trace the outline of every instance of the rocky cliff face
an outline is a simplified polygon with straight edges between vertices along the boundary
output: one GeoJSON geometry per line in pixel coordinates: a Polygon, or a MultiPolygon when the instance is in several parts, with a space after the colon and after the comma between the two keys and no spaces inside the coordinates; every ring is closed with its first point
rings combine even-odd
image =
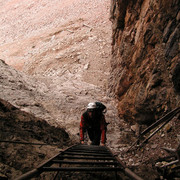
{"type": "Polygon", "coordinates": [[[112,66],[110,82],[110,92],[115,94],[118,99],[118,106],[119,116],[130,122],[134,121],[147,124],[150,123],[165,112],[174,108],[180,105],[180,55],[179,42],[180,36],[179,32],[180,28],[180,13],[179,9],[180,5],[180,0],[166,1],[162,0],[158,1],[146,0],[139,0],[127,1],[117,0],[116,2],[112,1],[111,4],[111,17],[113,34],[112,35],[113,40],[112,43],[112,55],[111,66],[112,66]]]}
{"type": "MultiPolygon", "coordinates": [[[[36,117],[29,113],[22,111],[18,108],[5,101],[0,98],[0,141],[1,145],[0,154],[0,179],[14,179],[24,173],[30,170],[47,159],[58,153],[61,149],[71,143],[68,135],[62,128],[49,125],[46,121],[36,117]]],[[[47,179],[52,179],[48,175],[47,179]]]]}

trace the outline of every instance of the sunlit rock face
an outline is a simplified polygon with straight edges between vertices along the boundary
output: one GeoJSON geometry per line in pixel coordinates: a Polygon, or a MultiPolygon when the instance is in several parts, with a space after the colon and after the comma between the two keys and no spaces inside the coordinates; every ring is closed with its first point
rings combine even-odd
{"type": "Polygon", "coordinates": [[[53,0],[55,1],[47,0],[42,1],[32,0],[22,0],[20,1],[16,0],[14,1],[2,1],[1,5],[0,18],[1,27],[0,36],[0,71],[0,97],[15,106],[25,111],[45,120],[52,125],[59,125],[65,129],[70,135],[79,142],[79,126],[81,115],[86,109],[87,103],[92,102],[99,101],[103,103],[107,106],[106,121],[111,123],[108,127],[110,130],[107,137],[110,144],[117,144],[114,140],[118,141],[119,131],[120,122],[116,112],[116,105],[113,98],[106,96],[107,80],[109,76],[111,48],[111,23],[109,20],[109,8],[110,4],[109,0],[69,0],[65,1],[53,0]]]}
{"type": "Polygon", "coordinates": [[[110,89],[110,93],[115,94],[118,99],[118,106],[119,116],[124,118],[127,121],[133,122],[134,121],[145,124],[151,123],[166,112],[180,105],[180,56],[179,52],[180,26],[180,12],[179,10],[180,0],[167,1],[163,0],[158,1],[146,0],[141,0],[127,1],[117,0],[117,2],[111,1],[111,14],[110,19],[112,22],[112,55],[111,66],[110,89]]]}

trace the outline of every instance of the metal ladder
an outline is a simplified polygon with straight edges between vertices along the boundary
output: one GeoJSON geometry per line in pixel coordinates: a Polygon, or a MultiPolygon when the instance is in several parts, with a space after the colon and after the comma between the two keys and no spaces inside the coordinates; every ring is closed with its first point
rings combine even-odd
{"type": "Polygon", "coordinates": [[[62,151],[61,152],[37,167],[37,168],[24,174],[16,179],[17,180],[26,180],[39,175],[44,172],[57,172],[54,178],[54,180],[56,180],[60,179],[61,173],[64,172],[114,172],[114,179],[118,179],[118,177],[117,172],[121,171],[122,172],[132,179],[138,180],[142,180],[142,178],[137,175],[125,166],[113,152],[106,146],[84,145],[79,144],[70,147],[62,151]]]}

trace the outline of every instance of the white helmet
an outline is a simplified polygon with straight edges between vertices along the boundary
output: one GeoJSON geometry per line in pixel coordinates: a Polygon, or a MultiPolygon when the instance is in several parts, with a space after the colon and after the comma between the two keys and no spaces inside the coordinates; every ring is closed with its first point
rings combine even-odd
{"type": "Polygon", "coordinates": [[[92,102],[88,104],[87,109],[89,111],[96,109],[96,103],[92,102]]]}

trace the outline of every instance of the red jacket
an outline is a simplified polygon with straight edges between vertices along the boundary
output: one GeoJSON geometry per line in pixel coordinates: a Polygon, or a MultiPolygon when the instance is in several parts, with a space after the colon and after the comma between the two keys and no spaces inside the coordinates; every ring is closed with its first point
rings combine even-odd
{"type": "MultiPolygon", "coordinates": [[[[86,112],[81,116],[80,129],[80,141],[84,141],[84,133],[89,126],[91,126],[89,122],[88,123],[88,118],[89,118],[87,114],[87,112],[86,112]]],[[[105,120],[105,116],[103,114],[101,115],[99,121],[100,119],[100,127],[99,127],[101,131],[101,143],[105,144],[106,140],[106,133],[107,125],[105,120]]]]}

